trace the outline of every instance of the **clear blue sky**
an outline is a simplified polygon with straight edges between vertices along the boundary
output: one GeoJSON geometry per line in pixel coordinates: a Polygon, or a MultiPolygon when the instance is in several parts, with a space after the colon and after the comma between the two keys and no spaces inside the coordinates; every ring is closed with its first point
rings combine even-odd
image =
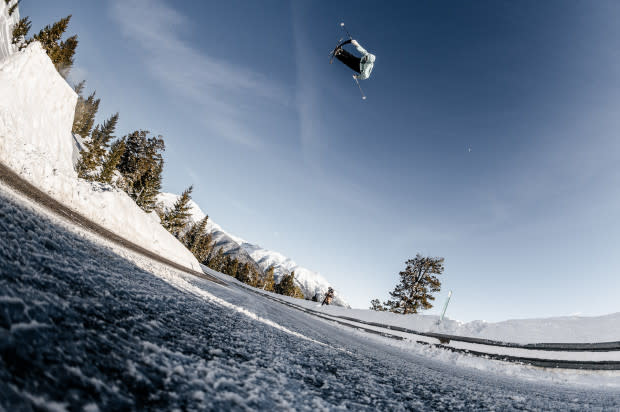
{"type": "Polygon", "coordinates": [[[33,19],[33,31],[68,14],[74,14],[69,31],[80,36],[73,79],[87,79],[87,91],[95,89],[101,99],[100,120],[120,111],[119,135],[141,128],[163,135],[166,141],[164,190],[178,193],[193,183],[195,199],[212,219],[234,234],[290,257],[300,264],[321,273],[356,307],[367,308],[372,298],[386,299],[407,259],[419,254],[446,257],[442,291],[430,313],[438,313],[449,289],[454,293],[447,316],[462,320],[487,320],[579,314],[594,315],[620,311],[620,138],[620,3],[616,1],[459,1],[345,2],[259,1],[23,1],[19,8],[33,19]],[[361,82],[369,99],[363,102],[349,70],[336,62],[329,66],[328,53],[342,35],[339,23],[344,20],[352,34],[378,58],[371,79],[361,82]]]}

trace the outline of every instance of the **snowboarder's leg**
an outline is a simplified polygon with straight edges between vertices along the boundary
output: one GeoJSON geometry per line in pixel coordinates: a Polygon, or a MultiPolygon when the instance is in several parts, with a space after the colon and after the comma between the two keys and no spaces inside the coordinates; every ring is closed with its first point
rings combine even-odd
{"type": "Polygon", "coordinates": [[[362,59],[353,55],[347,51],[339,47],[335,53],[335,57],[358,74],[360,73],[360,61],[362,59]]]}

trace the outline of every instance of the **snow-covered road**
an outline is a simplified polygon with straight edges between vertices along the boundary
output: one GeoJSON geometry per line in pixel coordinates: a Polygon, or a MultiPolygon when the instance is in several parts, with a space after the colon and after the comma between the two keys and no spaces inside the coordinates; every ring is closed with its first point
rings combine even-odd
{"type": "Polygon", "coordinates": [[[557,410],[620,409],[620,394],[615,390],[548,382],[538,382],[495,372],[457,366],[442,359],[423,356],[426,349],[409,351],[378,338],[342,328],[233,286],[226,287],[203,280],[123,251],[115,250],[77,229],[77,233],[22,203],[0,188],[0,410],[28,410],[33,407],[50,410],[123,410],[130,409],[195,410],[297,409],[302,410],[427,410],[450,409],[475,410],[548,409],[557,410]]]}

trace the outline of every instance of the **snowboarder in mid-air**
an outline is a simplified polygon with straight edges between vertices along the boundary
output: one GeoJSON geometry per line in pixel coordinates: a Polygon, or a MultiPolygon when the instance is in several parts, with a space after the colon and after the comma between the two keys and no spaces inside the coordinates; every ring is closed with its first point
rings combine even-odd
{"type": "Polygon", "coordinates": [[[364,80],[369,78],[373,68],[376,56],[370,53],[366,50],[353,38],[345,27],[344,22],[341,22],[340,25],[345,31],[349,38],[349,39],[343,42],[341,39],[337,47],[330,53],[331,57],[330,64],[333,63],[333,59],[336,58],[356,73],[353,77],[360,91],[363,101],[366,97],[358,80],[364,80]],[[357,57],[343,48],[346,44],[351,44],[356,47],[357,51],[361,54],[361,57],[357,57]]]}
{"type": "Polygon", "coordinates": [[[369,78],[373,68],[376,56],[370,53],[366,50],[354,39],[350,39],[340,44],[333,52],[333,56],[350,68],[358,74],[352,76],[358,80],[364,80],[369,78]],[[356,47],[357,51],[361,54],[361,58],[356,56],[343,49],[343,46],[349,43],[356,47]]]}

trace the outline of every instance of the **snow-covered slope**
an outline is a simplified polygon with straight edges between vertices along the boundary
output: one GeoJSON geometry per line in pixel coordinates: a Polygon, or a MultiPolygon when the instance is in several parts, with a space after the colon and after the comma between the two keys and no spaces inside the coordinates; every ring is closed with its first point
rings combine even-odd
{"type": "MultiPolygon", "coordinates": [[[[77,178],[73,165],[74,142],[71,132],[77,95],[60,75],[39,43],[35,42],[22,51],[14,53],[0,61],[0,161],[27,180],[59,201],[106,228],[126,238],[176,262],[199,271],[199,264],[192,254],[159,224],[159,217],[155,213],[146,214],[124,193],[106,185],[93,184],[77,178]]],[[[0,33],[7,28],[0,27],[0,33]]]]}
{"type": "MultiPolygon", "coordinates": [[[[212,233],[218,247],[223,247],[226,252],[234,253],[241,249],[245,255],[249,256],[263,271],[272,266],[275,266],[274,276],[277,283],[285,273],[295,271],[295,279],[307,298],[312,298],[315,294],[324,295],[330,285],[324,277],[317,273],[298,265],[291,259],[277,252],[271,251],[246,241],[223,230],[221,226],[209,219],[206,231],[212,233]]],[[[164,208],[170,208],[180,196],[171,193],[161,193],[157,199],[164,208]]],[[[205,214],[194,200],[190,201],[191,209],[191,221],[196,222],[204,218],[205,214]]],[[[348,307],[347,303],[336,290],[333,304],[348,307]]]]}
{"type": "Polygon", "coordinates": [[[15,48],[11,43],[12,37],[12,30],[14,26],[19,20],[19,11],[16,7],[11,16],[9,16],[10,7],[15,4],[18,0],[11,0],[8,5],[5,1],[0,1],[0,61],[12,54],[15,48]]]}

